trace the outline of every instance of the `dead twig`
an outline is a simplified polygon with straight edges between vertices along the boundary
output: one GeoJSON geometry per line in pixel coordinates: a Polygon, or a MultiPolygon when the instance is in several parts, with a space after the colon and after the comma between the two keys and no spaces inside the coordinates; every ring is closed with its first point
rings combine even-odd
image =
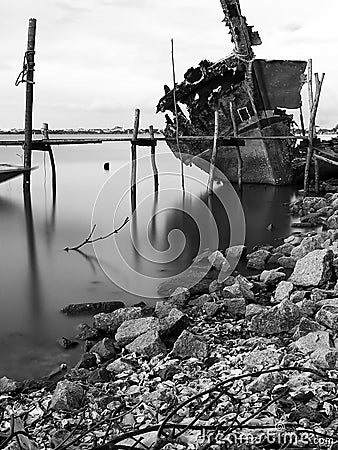
{"type": "Polygon", "coordinates": [[[109,233],[103,236],[98,237],[94,239],[92,239],[93,234],[96,228],[96,224],[94,224],[90,233],[86,239],[82,242],[76,246],[72,247],[65,247],[63,250],[67,252],[71,250],[76,251],[77,251],[82,247],[87,244],[95,243],[95,242],[106,239],[115,234],[119,232],[129,221],[129,217],[127,217],[121,226],[109,233]]]}

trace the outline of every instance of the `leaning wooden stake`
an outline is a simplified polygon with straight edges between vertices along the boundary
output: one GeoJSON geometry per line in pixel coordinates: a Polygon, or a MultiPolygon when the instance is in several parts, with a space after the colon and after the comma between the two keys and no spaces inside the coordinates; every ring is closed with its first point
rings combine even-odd
{"type": "MultiPolygon", "coordinates": [[[[26,55],[27,70],[26,81],[26,98],[25,121],[25,131],[24,154],[24,168],[31,169],[32,138],[32,123],[33,101],[34,68],[35,41],[36,31],[36,19],[32,18],[29,19],[27,48],[26,55]]],[[[30,190],[30,170],[24,172],[23,186],[25,190],[30,190]]]]}
{"type": "Polygon", "coordinates": [[[173,86],[173,96],[174,106],[176,121],[176,143],[180,158],[181,164],[181,183],[183,191],[185,190],[184,175],[184,168],[182,156],[180,147],[179,138],[179,130],[178,115],[178,111],[176,97],[176,77],[175,73],[174,52],[174,42],[172,38],[171,41],[171,52],[172,64],[173,86]]]}
{"type": "Polygon", "coordinates": [[[213,189],[214,173],[215,163],[217,152],[217,142],[219,130],[219,109],[217,105],[215,112],[215,118],[214,135],[213,148],[211,157],[210,162],[209,176],[207,189],[208,195],[212,195],[213,193],[213,189]]]}
{"type": "Polygon", "coordinates": [[[137,146],[136,142],[138,137],[139,124],[140,116],[140,111],[137,107],[135,110],[134,121],[134,126],[132,139],[131,150],[132,163],[131,172],[131,197],[132,210],[133,212],[136,208],[136,177],[137,161],[136,154],[137,146]]]}
{"type": "MultiPolygon", "coordinates": [[[[236,145],[237,163],[237,174],[238,186],[241,191],[242,188],[242,180],[243,162],[240,151],[240,149],[239,145],[236,145]]],[[[232,122],[233,127],[234,137],[237,138],[238,136],[237,126],[233,109],[233,103],[231,100],[229,103],[230,110],[230,114],[232,122]]]]}
{"type": "MultiPolygon", "coordinates": [[[[52,179],[52,186],[53,200],[53,204],[55,204],[56,198],[56,166],[52,148],[48,143],[47,146],[47,150],[49,155],[51,167],[52,179]]],[[[41,132],[42,130],[43,139],[49,139],[48,123],[43,123],[42,125],[41,132]]]]}
{"type": "Polygon", "coordinates": [[[154,140],[154,144],[151,145],[151,159],[152,167],[154,175],[154,188],[155,192],[158,192],[159,183],[158,170],[156,165],[156,161],[155,156],[156,146],[154,138],[154,130],[152,124],[151,126],[150,124],[149,129],[150,138],[154,140]]]}
{"type": "Polygon", "coordinates": [[[316,88],[316,92],[315,97],[312,108],[310,113],[309,132],[309,140],[307,156],[304,177],[304,196],[307,196],[309,192],[309,177],[312,159],[314,150],[313,147],[313,141],[315,134],[315,124],[316,116],[318,108],[320,95],[325,75],[325,73],[322,74],[321,80],[320,81],[317,72],[315,75],[316,88]]]}

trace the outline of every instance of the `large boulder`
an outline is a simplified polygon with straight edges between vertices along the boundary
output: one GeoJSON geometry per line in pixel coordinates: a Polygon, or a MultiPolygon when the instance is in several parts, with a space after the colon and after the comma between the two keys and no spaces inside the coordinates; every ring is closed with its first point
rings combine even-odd
{"type": "Polygon", "coordinates": [[[140,307],[131,307],[127,308],[122,308],[117,310],[110,313],[99,313],[94,316],[93,327],[98,330],[109,333],[114,334],[118,328],[124,321],[134,319],[140,318],[142,310],[140,307]]]}
{"type": "Polygon", "coordinates": [[[71,411],[80,408],[84,394],[84,390],[79,383],[66,380],[62,381],[59,381],[53,394],[50,405],[50,409],[57,411],[64,410],[71,411]]]}
{"type": "Polygon", "coordinates": [[[208,346],[206,342],[197,336],[186,330],[184,330],[178,338],[175,343],[173,349],[171,353],[173,357],[188,358],[193,358],[203,359],[208,356],[208,346]]]}
{"type": "Polygon", "coordinates": [[[144,333],[139,336],[129,344],[126,347],[127,350],[132,353],[138,353],[149,357],[153,357],[157,355],[162,353],[166,353],[166,348],[160,337],[159,333],[156,329],[152,329],[144,333]]]}
{"type": "Polygon", "coordinates": [[[253,317],[251,323],[253,331],[261,335],[272,335],[291,330],[295,326],[299,319],[301,314],[299,307],[293,303],[288,298],[277,305],[253,317]]]}
{"type": "Polygon", "coordinates": [[[323,249],[321,250],[316,250],[312,251],[302,258],[297,261],[295,268],[289,280],[296,285],[305,287],[314,286],[319,286],[330,280],[332,273],[333,254],[331,250],[323,249]]]}
{"type": "Polygon", "coordinates": [[[119,345],[124,346],[130,343],[139,336],[151,330],[158,330],[160,327],[160,322],[158,318],[152,317],[147,317],[145,318],[133,319],[125,321],[121,325],[117,330],[115,337],[116,341],[119,345]]]}

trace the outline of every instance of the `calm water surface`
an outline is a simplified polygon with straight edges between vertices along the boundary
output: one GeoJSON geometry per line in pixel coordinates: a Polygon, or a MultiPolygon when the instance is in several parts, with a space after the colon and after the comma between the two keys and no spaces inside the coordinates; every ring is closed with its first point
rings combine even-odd
{"type": "MultiPolygon", "coordinates": [[[[210,218],[203,208],[206,203],[205,188],[206,174],[194,167],[185,168],[187,189],[184,196],[180,188],[179,163],[163,142],[159,144],[157,161],[160,174],[160,193],[154,196],[149,151],[146,147],[139,150],[138,175],[138,206],[136,217],[114,237],[100,243],[95,247],[101,266],[97,261],[93,247],[89,245],[82,248],[83,253],[63,251],[64,247],[77,244],[87,237],[93,223],[97,224],[95,236],[104,235],[122,223],[125,217],[131,217],[128,187],[130,168],[128,164],[130,156],[129,144],[124,142],[93,145],[54,147],[57,169],[57,201],[53,207],[49,159],[41,152],[34,152],[33,163],[39,167],[32,173],[31,201],[23,199],[21,177],[0,185],[0,365],[0,376],[5,375],[20,379],[45,375],[62,362],[75,363],[81,350],[63,351],[54,341],[61,336],[74,337],[77,323],[91,319],[84,317],[66,317],[58,311],[67,303],[106,300],[121,300],[129,305],[141,300],[152,303],[163,276],[171,276],[187,268],[200,249],[200,232],[208,234],[210,228],[210,218]],[[105,161],[110,161],[110,172],[102,170],[105,161]]],[[[285,203],[296,193],[293,187],[254,186],[246,185],[243,192],[242,201],[246,223],[246,245],[250,248],[256,244],[275,243],[290,232],[290,221],[285,203]],[[265,229],[271,222],[274,226],[272,232],[265,229]]],[[[229,241],[229,227],[226,215],[216,201],[212,210],[217,224],[220,248],[226,248],[229,241]]],[[[20,164],[21,149],[1,147],[2,162],[20,164]]]]}

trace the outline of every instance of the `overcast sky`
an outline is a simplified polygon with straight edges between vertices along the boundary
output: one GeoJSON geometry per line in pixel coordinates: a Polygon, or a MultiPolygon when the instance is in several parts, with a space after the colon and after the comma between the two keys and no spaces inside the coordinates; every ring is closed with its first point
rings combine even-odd
{"type": "MultiPolygon", "coordinates": [[[[134,107],[141,108],[141,128],[152,124],[163,127],[163,116],[154,114],[157,102],[162,95],[164,82],[172,87],[170,39],[174,37],[177,81],[181,81],[185,71],[202,59],[219,60],[231,52],[232,46],[223,21],[223,14],[219,0],[0,0],[0,97],[1,101],[0,128],[22,127],[24,119],[24,84],[14,88],[15,80],[21,69],[26,44],[28,19],[34,16],[37,20],[34,126],[38,128],[44,120],[52,127],[110,127],[117,125],[132,127],[134,107]]],[[[334,0],[323,0],[319,3],[312,0],[241,0],[242,12],[260,34],[264,44],[254,48],[257,57],[275,59],[313,59],[314,71],[326,72],[317,123],[321,126],[332,127],[338,123],[338,65],[337,61],[338,35],[337,17],[338,2],[334,0]]]]}

